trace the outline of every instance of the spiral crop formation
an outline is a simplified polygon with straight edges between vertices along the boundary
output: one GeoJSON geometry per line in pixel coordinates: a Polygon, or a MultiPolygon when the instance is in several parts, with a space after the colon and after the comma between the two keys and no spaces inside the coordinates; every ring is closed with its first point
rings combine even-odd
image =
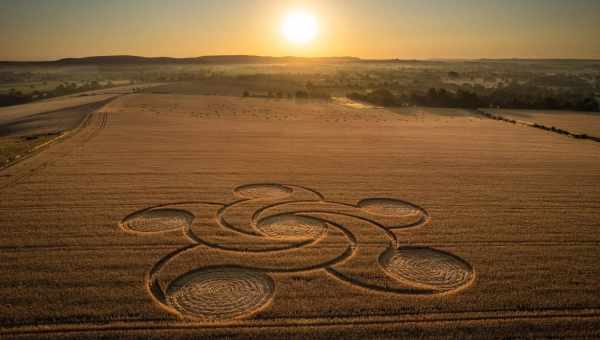
{"type": "MultiPolygon", "coordinates": [[[[210,322],[218,322],[248,317],[267,307],[275,298],[275,283],[270,274],[320,270],[334,278],[360,288],[393,294],[437,294],[455,291],[468,286],[475,279],[475,272],[469,263],[455,255],[428,247],[400,246],[395,230],[419,227],[429,223],[429,215],[423,208],[406,201],[390,198],[367,198],[353,205],[339,202],[328,201],[317,191],[302,186],[271,184],[246,184],[235,189],[234,193],[239,199],[231,203],[196,202],[176,203],[147,208],[131,214],[118,224],[126,231],[137,234],[151,234],[181,230],[193,244],[177,250],[161,259],[149,272],[146,282],[148,290],[157,302],[167,310],[184,318],[210,322]],[[271,246],[252,250],[252,255],[261,257],[273,264],[266,267],[252,267],[221,260],[221,256],[208,258],[208,264],[213,258],[221,262],[202,266],[191,271],[183,273],[166,285],[162,283],[160,272],[174,262],[195,254],[201,258],[208,247],[227,258],[227,254],[237,253],[236,261],[243,261],[243,255],[250,250],[243,245],[258,242],[281,245],[277,247],[271,246]],[[204,222],[201,235],[193,230],[195,215],[178,207],[188,204],[215,206],[215,225],[213,231],[217,241],[230,243],[209,242],[203,239],[212,237],[204,222]],[[245,226],[228,221],[229,215],[250,217],[245,226]],[[290,255],[290,259],[302,262],[297,266],[283,260],[287,252],[304,251],[290,255]],[[371,251],[360,251],[366,249],[379,249],[379,256],[371,251]],[[345,239],[348,248],[338,246],[345,239]],[[337,246],[327,248],[326,244],[337,246]]],[[[192,257],[186,263],[195,263],[192,257]]]]}
{"type": "Polygon", "coordinates": [[[271,278],[265,274],[255,270],[235,267],[205,268],[182,276],[172,282],[167,289],[167,302],[181,314],[191,317],[206,320],[218,320],[235,319],[258,310],[269,302],[273,294],[274,284],[271,278]]]}
{"type": "Polygon", "coordinates": [[[384,269],[390,275],[409,282],[415,285],[437,290],[449,290],[457,288],[463,285],[470,280],[473,274],[471,267],[464,261],[450,254],[428,248],[407,248],[399,249],[384,257],[381,262],[384,269]]]}

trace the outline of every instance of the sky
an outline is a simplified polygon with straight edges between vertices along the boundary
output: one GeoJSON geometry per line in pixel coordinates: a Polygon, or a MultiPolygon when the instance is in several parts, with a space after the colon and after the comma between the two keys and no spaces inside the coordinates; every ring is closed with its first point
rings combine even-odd
{"type": "Polygon", "coordinates": [[[431,59],[444,58],[587,58],[600,59],[600,0],[331,0],[309,1],[266,0],[6,0],[0,0],[0,60],[49,60],[67,57],[122,54],[148,56],[188,57],[207,55],[243,54],[279,56],[353,56],[367,58],[431,59]],[[318,34],[312,42],[301,45],[285,40],[281,32],[282,22],[288,13],[296,9],[302,9],[314,16],[318,24],[318,34]]]}

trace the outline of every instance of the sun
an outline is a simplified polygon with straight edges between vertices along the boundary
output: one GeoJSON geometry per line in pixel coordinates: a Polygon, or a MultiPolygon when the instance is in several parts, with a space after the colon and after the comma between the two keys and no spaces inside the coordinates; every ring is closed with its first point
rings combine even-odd
{"type": "Polygon", "coordinates": [[[289,12],[283,21],[282,28],[282,33],[288,42],[299,45],[303,45],[312,41],[318,33],[318,26],[316,18],[308,12],[303,10],[296,10],[289,12]]]}

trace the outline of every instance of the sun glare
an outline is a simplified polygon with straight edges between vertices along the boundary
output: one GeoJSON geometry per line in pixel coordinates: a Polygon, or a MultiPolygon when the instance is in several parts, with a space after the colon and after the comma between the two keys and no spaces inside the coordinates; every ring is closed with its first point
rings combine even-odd
{"type": "Polygon", "coordinates": [[[283,21],[282,32],[288,42],[301,45],[311,42],[316,36],[318,32],[318,27],[316,18],[308,12],[301,10],[295,10],[288,14],[283,21]]]}

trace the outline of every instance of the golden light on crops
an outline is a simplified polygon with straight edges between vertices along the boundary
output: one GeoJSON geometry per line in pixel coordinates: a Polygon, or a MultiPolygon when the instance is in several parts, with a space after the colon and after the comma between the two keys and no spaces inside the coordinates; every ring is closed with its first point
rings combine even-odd
{"type": "Polygon", "coordinates": [[[304,45],[314,40],[318,33],[318,24],[315,16],[308,12],[307,11],[298,9],[289,12],[283,20],[282,29],[283,35],[288,42],[299,45],[304,45]]]}

